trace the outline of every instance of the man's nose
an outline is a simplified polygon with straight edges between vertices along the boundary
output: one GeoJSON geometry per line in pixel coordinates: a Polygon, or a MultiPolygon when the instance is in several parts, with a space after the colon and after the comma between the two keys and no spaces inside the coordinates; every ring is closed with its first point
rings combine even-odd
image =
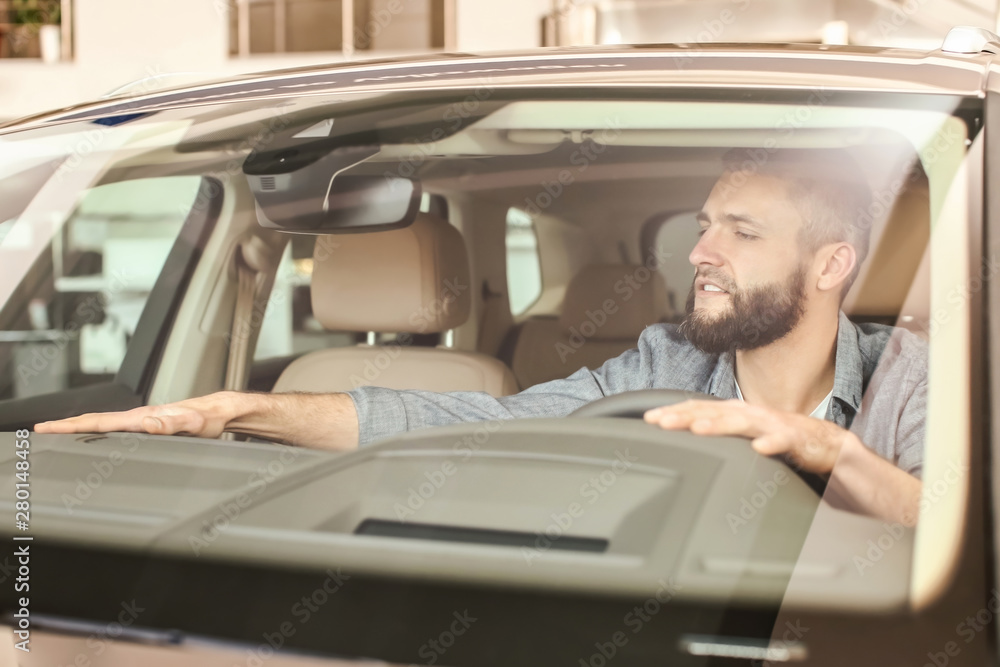
{"type": "Polygon", "coordinates": [[[702,233],[698,242],[689,255],[689,262],[696,267],[705,264],[717,266],[721,266],[722,262],[718,249],[718,245],[716,237],[716,231],[709,228],[702,233]]]}

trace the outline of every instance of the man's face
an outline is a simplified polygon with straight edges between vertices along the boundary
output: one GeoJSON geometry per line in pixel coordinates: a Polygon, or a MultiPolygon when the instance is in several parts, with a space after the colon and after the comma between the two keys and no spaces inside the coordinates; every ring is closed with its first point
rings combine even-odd
{"type": "Polygon", "coordinates": [[[800,211],[792,202],[785,182],[776,177],[726,172],[717,182],[698,217],[702,231],[700,240],[688,258],[697,270],[687,302],[687,314],[680,331],[699,348],[709,353],[719,353],[737,349],[748,350],[765,346],[785,336],[795,327],[805,310],[807,265],[797,236],[803,223],[800,211]]]}

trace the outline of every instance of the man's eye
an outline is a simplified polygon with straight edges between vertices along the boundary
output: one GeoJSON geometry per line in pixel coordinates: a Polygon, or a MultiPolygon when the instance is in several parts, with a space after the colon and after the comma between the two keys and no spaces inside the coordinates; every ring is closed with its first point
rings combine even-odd
{"type": "Polygon", "coordinates": [[[739,231],[734,232],[739,239],[751,241],[759,238],[759,237],[739,231]]]}
{"type": "Polygon", "coordinates": [[[698,229],[697,234],[700,237],[704,235],[708,230],[708,228],[706,227],[702,227],[698,229]]]}

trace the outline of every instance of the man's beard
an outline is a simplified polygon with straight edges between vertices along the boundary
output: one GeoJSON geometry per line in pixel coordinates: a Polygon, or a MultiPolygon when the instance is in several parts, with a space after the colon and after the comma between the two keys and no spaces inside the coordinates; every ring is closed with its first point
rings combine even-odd
{"type": "Polygon", "coordinates": [[[694,308],[696,287],[693,283],[686,305],[686,316],[679,326],[679,330],[691,343],[704,352],[716,354],[738,350],[752,350],[766,346],[784,337],[795,328],[805,311],[805,267],[799,266],[783,284],[773,283],[728,291],[730,307],[722,313],[696,312],[694,308]]]}

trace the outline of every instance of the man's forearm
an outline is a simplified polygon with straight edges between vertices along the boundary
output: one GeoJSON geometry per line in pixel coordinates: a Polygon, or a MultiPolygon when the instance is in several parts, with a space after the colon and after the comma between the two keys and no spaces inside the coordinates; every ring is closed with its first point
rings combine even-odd
{"type": "Polygon", "coordinates": [[[854,435],[850,434],[840,453],[830,479],[830,491],[834,499],[842,502],[851,510],[910,526],[915,525],[918,516],[922,484],[920,480],[895,466],[870,450],[854,435]]]}
{"type": "Polygon", "coordinates": [[[359,426],[354,404],[350,396],[344,393],[326,394],[293,393],[283,394],[254,393],[233,394],[231,405],[232,411],[228,416],[226,430],[239,432],[310,448],[344,451],[358,447],[359,426]]]}

